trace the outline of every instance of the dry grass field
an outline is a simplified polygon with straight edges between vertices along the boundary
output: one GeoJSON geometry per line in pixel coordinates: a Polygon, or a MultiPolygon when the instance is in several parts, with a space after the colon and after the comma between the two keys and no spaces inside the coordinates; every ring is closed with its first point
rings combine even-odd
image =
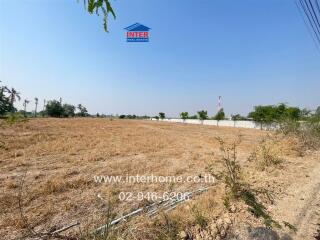
{"type": "MultiPolygon", "coordinates": [[[[138,183],[96,183],[93,177],[97,175],[117,176],[136,175],[179,176],[203,176],[209,173],[209,166],[218,171],[222,169],[220,147],[216,137],[222,137],[227,143],[232,141],[242,134],[242,141],[238,148],[238,160],[243,170],[242,177],[247,183],[257,188],[264,188],[273,193],[274,202],[261,199],[278,221],[287,221],[299,228],[293,239],[298,239],[303,235],[311,236],[316,228],[310,223],[317,221],[316,211],[319,200],[319,159],[317,152],[310,152],[300,157],[297,141],[271,135],[272,148],[269,153],[280,159],[276,166],[264,166],[257,156],[252,160],[253,152],[257,153],[262,140],[272,133],[258,130],[167,123],[138,120],[117,120],[85,118],[67,119],[33,119],[27,122],[10,126],[2,124],[0,131],[0,239],[26,239],[30,230],[37,232],[48,231],[61,228],[75,222],[80,222],[80,226],[69,230],[64,235],[71,235],[82,229],[91,229],[105,218],[106,204],[98,196],[112,203],[114,216],[120,216],[146,203],[146,201],[120,201],[118,196],[120,192],[155,192],[176,191],[181,192],[193,190],[209,184],[201,183],[154,183],[150,184],[138,183]]],[[[261,221],[253,217],[241,203],[237,204],[231,212],[224,208],[223,199],[225,195],[224,184],[217,181],[209,191],[181,205],[169,214],[178,224],[178,231],[195,228],[202,217],[209,225],[221,217],[230,219],[233,231],[240,231],[244,225],[261,226],[261,221]]],[[[157,239],[159,228],[165,226],[161,220],[150,220],[141,215],[138,220],[134,220],[123,231],[124,239],[157,239]]],[[[205,234],[198,230],[202,240],[206,239],[205,234]]]]}

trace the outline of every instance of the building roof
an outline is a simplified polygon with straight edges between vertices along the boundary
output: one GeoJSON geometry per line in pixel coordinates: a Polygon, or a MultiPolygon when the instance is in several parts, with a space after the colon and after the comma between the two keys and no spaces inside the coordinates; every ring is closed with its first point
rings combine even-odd
{"type": "Polygon", "coordinates": [[[150,29],[150,28],[143,25],[139,23],[136,23],[132,25],[125,28],[123,29],[126,29],[128,31],[149,31],[150,29]]]}

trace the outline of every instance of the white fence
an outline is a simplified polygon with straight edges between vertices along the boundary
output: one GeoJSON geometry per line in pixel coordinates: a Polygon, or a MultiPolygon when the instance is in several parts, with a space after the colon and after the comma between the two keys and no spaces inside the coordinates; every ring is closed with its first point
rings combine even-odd
{"type": "Polygon", "coordinates": [[[219,120],[221,121],[213,120],[209,120],[189,119],[184,120],[182,119],[160,119],[152,118],[149,120],[158,121],[168,122],[179,123],[194,124],[209,125],[218,126],[229,127],[244,128],[257,129],[261,129],[261,128],[265,130],[275,129],[276,127],[275,125],[269,126],[271,125],[265,126],[260,126],[262,125],[253,121],[245,121],[235,120],[237,121],[229,120],[219,120]]]}

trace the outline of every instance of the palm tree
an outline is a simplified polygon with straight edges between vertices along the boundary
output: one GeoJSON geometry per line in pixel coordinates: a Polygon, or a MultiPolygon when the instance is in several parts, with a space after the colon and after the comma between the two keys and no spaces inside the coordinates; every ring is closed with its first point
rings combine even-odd
{"type": "MultiPolygon", "coordinates": [[[[0,86],[0,99],[5,95],[3,94],[7,91],[7,87],[5,86],[0,86]]],[[[1,84],[1,80],[0,82],[1,84]]]]}
{"type": "Polygon", "coordinates": [[[44,99],[43,112],[45,110],[46,104],[46,99],[44,99]]]}
{"type": "Polygon", "coordinates": [[[77,108],[79,109],[79,113],[76,114],[79,116],[84,117],[88,116],[88,112],[86,108],[86,106],[85,108],[82,104],[78,104],[77,108]]]}
{"type": "Polygon", "coordinates": [[[16,92],[18,91],[13,88],[9,89],[10,88],[5,87],[7,92],[9,93],[9,100],[13,108],[13,105],[17,98],[18,100],[19,102],[21,98],[20,96],[20,92],[16,92]]]}
{"type": "MultiPolygon", "coordinates": [[[[11,103],[9,97],[8,95],[7,97],[8,90],[9,89],[5,86],[0,85],[0,115],[2,115],[8,112],[14,112],[15,110],[15,109],[11,103]]],[[[0,82],[1,84],[1,80],[0,82]]]]}
{"type": "Polygon", "coordinates": [[[39,98],[35,97],[35,117],[37,117],[37,109],[38,103],[38,99],[39,98]]]}
{"type": "Polygon", "coordinates": [[[79,111],[78,115],[81,116],[82,114],[83,107],[82,104],[78,104],[77,107],[79,111]]]}
{"type": "Polygon", "coordinates": [[[28,103],[30,103],[30,101],[25,99],[23,104],[24,108],[24,113],[26,117],[26,108],[28,103]]]}

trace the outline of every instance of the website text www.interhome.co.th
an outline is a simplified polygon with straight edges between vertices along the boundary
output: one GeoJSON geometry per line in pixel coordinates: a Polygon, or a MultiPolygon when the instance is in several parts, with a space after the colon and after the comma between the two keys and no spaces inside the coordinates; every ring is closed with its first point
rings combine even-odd
{"type": "Polygon", "coordinates": [[[213,183],[215,182],[215,178],[211,175],[210,174],[201,176],[168,176],[146,175],[142,175],[137,174],[137,175],[114,176],[104,175],[95,175],[93,180],[97,183],[151,183],[185,183],[183,182],[190,183],[213,183]]]}

